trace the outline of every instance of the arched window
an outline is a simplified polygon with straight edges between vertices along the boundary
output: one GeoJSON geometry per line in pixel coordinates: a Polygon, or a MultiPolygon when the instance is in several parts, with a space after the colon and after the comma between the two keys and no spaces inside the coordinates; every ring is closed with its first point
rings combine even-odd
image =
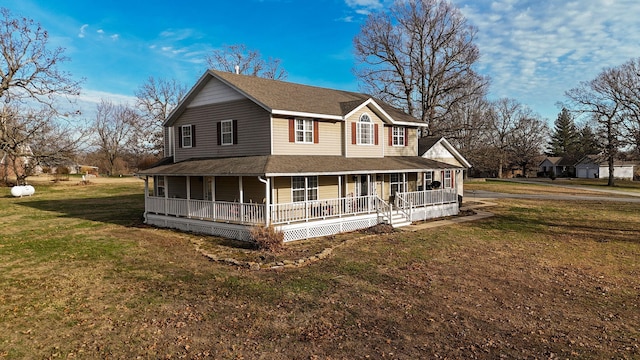
{"type": "Polygon", "coordinates": [[[368,114],[365,113],[361,115],[357,124],[357,145],[374,145],[374,125],[371,119],[368,114]]]}

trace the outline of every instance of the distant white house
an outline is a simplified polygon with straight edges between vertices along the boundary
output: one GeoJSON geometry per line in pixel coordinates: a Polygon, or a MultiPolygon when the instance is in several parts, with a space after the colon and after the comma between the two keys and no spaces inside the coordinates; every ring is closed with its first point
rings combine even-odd
{"type": "MultiPolygon", "coordinates": [[[[580,160],[575,166],[576,170],[576,177],[581,178],[607,178],[609,175],[609,169],[607,161],[600,155],[587,155],[580,160]]],[[[633,162],[617,160],[614,163],[614,177],[620,179],[634,180],[634,171],[638,164],[633,162]]]]}

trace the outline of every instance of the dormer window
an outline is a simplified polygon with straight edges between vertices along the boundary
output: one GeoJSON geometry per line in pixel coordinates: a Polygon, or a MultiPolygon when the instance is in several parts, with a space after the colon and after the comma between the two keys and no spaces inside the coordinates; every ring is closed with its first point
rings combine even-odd
{"type": "Polygon", "coordinates": [[[374,125],[369,115],[365,113],[361,115],[357,124],[357,145],[374,145],[374,125]]]}

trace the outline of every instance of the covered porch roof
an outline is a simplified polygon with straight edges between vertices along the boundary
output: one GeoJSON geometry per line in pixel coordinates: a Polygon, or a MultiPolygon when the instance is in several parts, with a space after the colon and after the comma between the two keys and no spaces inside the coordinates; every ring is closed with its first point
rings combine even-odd
{"type": "Polygon", "coordinates": [[[348,158],[341,156],[292,155],[267,155],[257,156],[197,159],[191,159],[175,163],[169,158],[162,161],[151,168],[140,171],[136,175],[145,176],[157,175],[170,176],[289,176],[362,174],[375,173],[390,173],[448,169],[460,169],[460,167],[445,163],[416,156],[410,157],[358,158],[348,158]]]}

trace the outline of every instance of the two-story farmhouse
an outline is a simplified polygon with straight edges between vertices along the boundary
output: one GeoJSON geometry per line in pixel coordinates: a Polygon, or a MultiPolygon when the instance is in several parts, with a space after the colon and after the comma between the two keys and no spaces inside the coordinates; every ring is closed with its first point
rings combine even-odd
{"type": "Polygon", "coordinates": [[[459,210],[457,185],[462,183],[462,168],[418,156],[418,130],[424,123],[366,94],[303,85],[217,71],[207,71],[164,123],[166,157],[161,163],[139,173],[145,180],[145,221],[149,224],[239,239],[249,240],[250,226],[271,225],[285,233],[285,242],[366,228],[383,222],[398,226],[425,219],[458,214],[459,210]]]}

